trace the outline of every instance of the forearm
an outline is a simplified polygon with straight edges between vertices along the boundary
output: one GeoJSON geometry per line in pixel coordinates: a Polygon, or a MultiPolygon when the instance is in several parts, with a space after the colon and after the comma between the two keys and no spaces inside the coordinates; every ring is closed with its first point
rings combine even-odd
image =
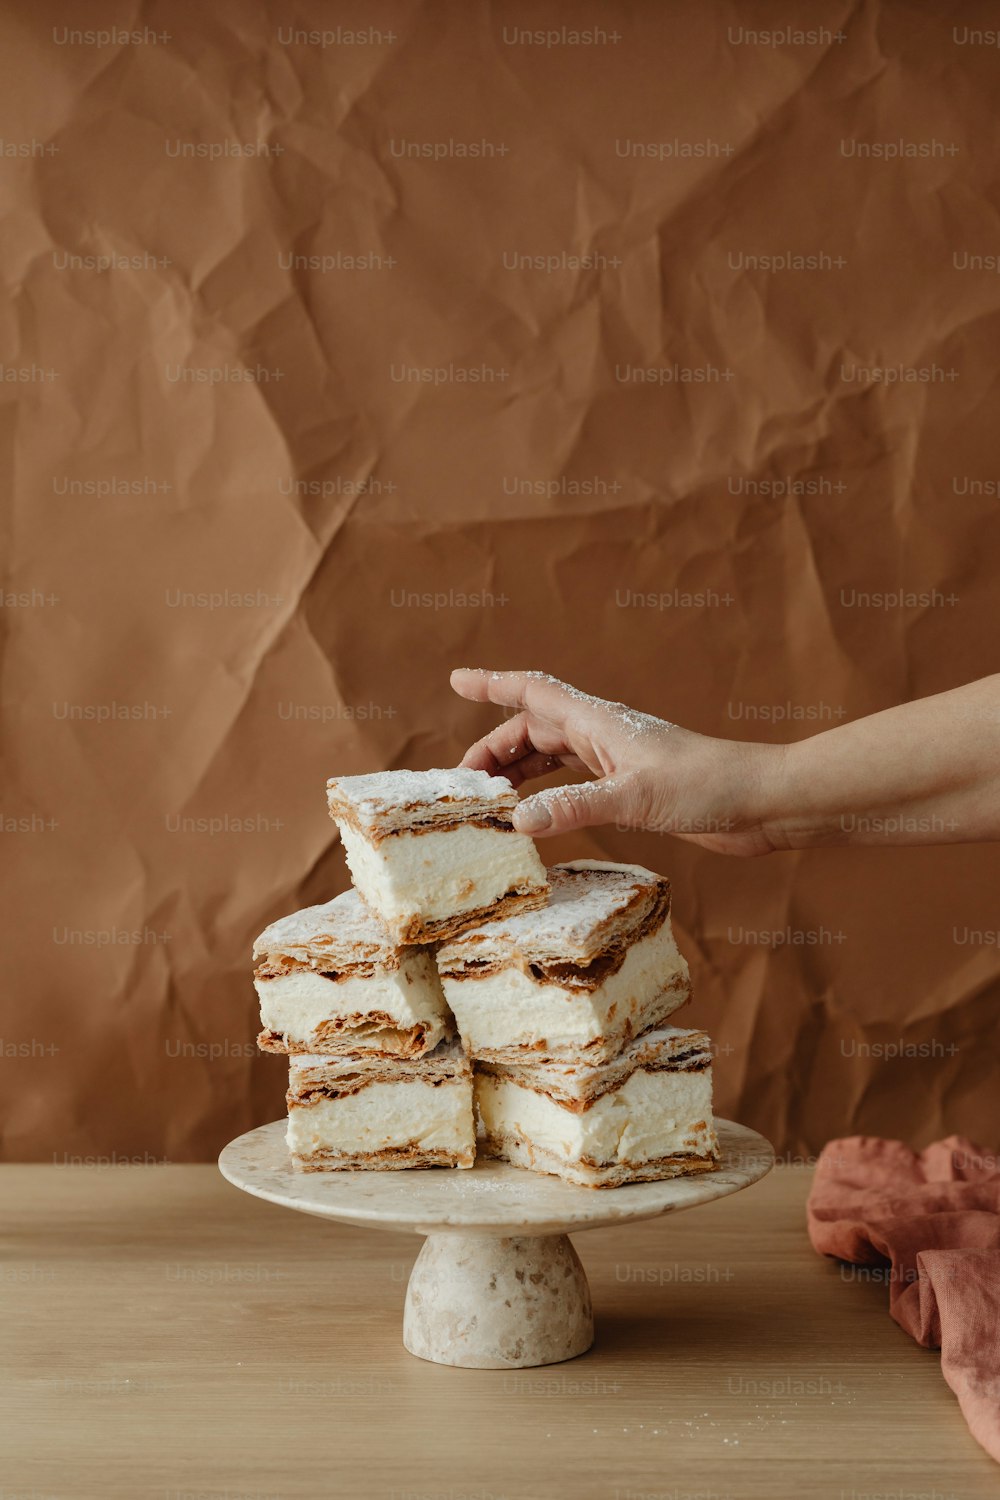
{"type": "Polygon", "coordinates": [[[783,748],[773,760],[762,791],[762,821],[767,839],[776,850],[831,844],[913,844],[970,842],[1000,838],[1000,674],[945,693],[895,707],[783,748]]]}

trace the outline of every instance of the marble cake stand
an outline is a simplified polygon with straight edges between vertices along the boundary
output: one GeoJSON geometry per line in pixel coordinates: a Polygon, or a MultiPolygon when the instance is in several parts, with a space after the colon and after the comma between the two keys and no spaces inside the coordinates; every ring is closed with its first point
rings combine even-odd
{"type": "Polygon", "coordinates": [[[722,1156],[717,1170],[698,1176],[599,1190],[582,1188],[493,1161],[480,1160],[472,1170],[437,1169],[394,1172],[301,1173],[292,1171],[284,1141],[285,1121],[262,1126],[229,1143],[218,1160],[221,1172],[235,1187],[280,1206],[355,1225],[418,1233],[427,1236],[410,1275],[404,1311],[403,1343],[411,1353],[429,1361],[468,1368],[524,1368],[568,1360],[588,1350],[594,1336],[589,1286],[568,1233],[637,1221],[693,1207],[739,1191],[763,1177],[774,1164],[773,1149],[763,1137],[744,1126],[716,1120],[722,1156]]]}

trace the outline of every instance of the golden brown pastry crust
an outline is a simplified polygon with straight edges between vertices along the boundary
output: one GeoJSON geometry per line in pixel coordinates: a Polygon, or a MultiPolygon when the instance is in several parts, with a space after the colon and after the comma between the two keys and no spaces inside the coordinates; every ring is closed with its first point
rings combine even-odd
{"type": "Polygon", "coordinates": [[[370,1154],[341,1154],[328,1150],[320,1150],[306,1157],[291,1155],[293,1169],[299,1172],[346,1170],[383,1171],[435,1167],[468,1168],[473,1167],[475,1152],[450,1152],[443,1149],[427,1150],[420,1147],[419,1143],[413,1142],[370,1154]]]}
{"type": "Polygon", "coordinates": [[[640,1163],[622,1163],[604,1167],[584,1157],[570,1164],[545,1150],[510,1136],[498,1137],[488,1136],[477,1141],[478,1153],[485,1158],[499,1159],[526,1170],[559,1177],[577,1185],[597,1189],[617,1187],[632,1183],[667,1179],[684,1175],[695,1175],[715,1170],[718,1165],[717,1147],[711,1152],[700,1154],[675,1154],[640,1163]]]}

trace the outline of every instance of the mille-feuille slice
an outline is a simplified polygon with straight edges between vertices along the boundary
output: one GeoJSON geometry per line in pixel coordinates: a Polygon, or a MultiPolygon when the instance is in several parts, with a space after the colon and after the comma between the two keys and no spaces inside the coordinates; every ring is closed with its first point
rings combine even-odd
{"type": "Polygon", "coordinates": [[[367,1170],[383,1171],[437,1166],[472,1168],[475,1156],[471,1066],[458,1045],[444,1041],[433,1052],[417,1058],[338,1057],[296,1054],[289,1058],[287,1143],[296,1171],[367,1170]]]}
{"type": "Polygon", "coordinates": [[[328,782],[329,815],[337,822],[354,884],[399,943],[428,943],[447,939],[476,923],[542,904],[547,890],[545,871],[531,838],[512,829],[512,814],[519,798],[509,782],[481,771],[460,768],[422,772],[402,770],[334,778],[328,782]]]}
{"type": "Polygon", "coordinates": [[[254,943],[255,985],[260,1003],[262,1029],[257,1042],[262,1050],[281,1053],[366,1054],[415,1057],[432,1050],[454,1030],[432,956],[424,949],[398,945],[353,889],[328,902],[306,908],[272,923],[254,943]]]}
{"type": "Polygon", "coordinates": [[[691,996],[688,967],[675,942],[670,923],[670,885],[667,879],[634,865],[580,859],[549,868],[550,898],[544,907],[507,916],[471,929],[438,949],[437,960],[447,1002],[454,1013],[465,1048],[474,1059],[516,1063],[531,1059],[598,1062],[613,1059],[632,1038],[660,1025],[691,996]]]}
{"type": "Polygon", "coordinates": [[[475,1096],[480,1153],[536,1172],[552,1174],[582,1186],[603,1188],[714,1170],[718,1159],[718,1144],[713,1125],[710,1039],[702,1032],[665,1027],[634,1040],[615,1061],[596,1065],[475,1063],[475,1096]]]}

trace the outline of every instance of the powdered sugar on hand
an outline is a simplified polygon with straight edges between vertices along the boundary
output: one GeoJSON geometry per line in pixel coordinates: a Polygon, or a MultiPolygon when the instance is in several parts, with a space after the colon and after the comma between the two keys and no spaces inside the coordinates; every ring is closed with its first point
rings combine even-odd
{"type": "MultiPolygon", "coordinates": [[[[621,702],[603,699],[587,693],[548,674],[537,671],[528,671],[521,674],[525,679],[542,682],[558,687],[565,695],[583,707],[607,711],[614,720],[614,726],[632,741],[679,727],[671,722],[634,709],[621,702]]],[[[497,680],[506,674],[492,673],[492,679],[497,680]]]]}

